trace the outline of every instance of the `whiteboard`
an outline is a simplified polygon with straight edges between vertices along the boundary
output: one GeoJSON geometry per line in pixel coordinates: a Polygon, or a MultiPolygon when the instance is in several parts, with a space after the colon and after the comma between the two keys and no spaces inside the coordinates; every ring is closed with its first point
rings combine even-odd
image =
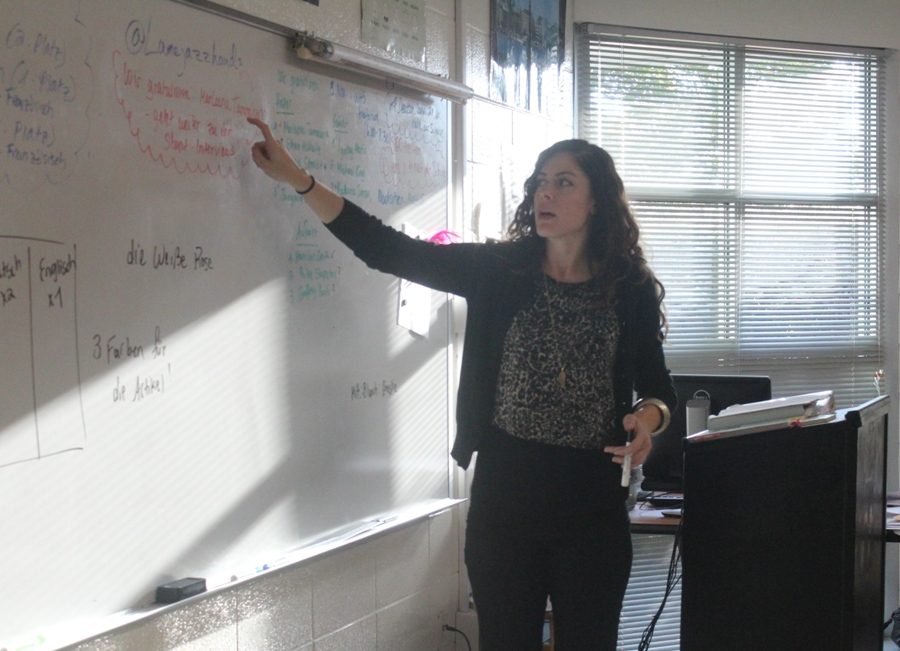
{"type": "Polygon", "coordinates": [[[271,122],[278,137],[315,176],[390,223],[426,235],[448,227],[448,110],[444,100],[405,97],[375,86],[333,79],[298,66],[284,37],[174,2],[67,0],[24,2],[0,0],[0,350],[4,366],[0,388],[0,640],[152,602],[156,585],[187,576],[205,577],[211,586],[268,558],[359,526],[385,513],[449,496],[448,303],[445,294],[427,294],[428,332],[419,335],[397,325],[399,282],[359,263],[320,225],[298,195],[264,177],[249,160],[249,146],[259,135],[244,120],[250,114],[271,122]]]}

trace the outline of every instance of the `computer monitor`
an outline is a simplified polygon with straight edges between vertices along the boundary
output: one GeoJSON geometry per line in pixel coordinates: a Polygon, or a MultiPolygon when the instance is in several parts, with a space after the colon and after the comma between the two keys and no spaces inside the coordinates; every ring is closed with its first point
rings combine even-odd
{"type": "Polygon", "coordinates": [[[668,429],[653,439],[653,449],[643,465],[643,476],[642,489],[646,491],[663,492],[681,492],[683,488],[683,441],[687,431],[686,406],[688,401],[696,397],[705,396],[709,398],[709,415],[715,415],[728,406],[772,399],[770,377],[754,375],[727,375],[671,374],[678,401],[678,405],[672,416],[668,429]]]}

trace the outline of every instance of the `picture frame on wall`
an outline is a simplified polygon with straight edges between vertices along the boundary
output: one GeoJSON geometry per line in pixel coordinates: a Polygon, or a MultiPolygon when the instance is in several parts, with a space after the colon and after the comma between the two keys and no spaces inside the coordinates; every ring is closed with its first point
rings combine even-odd
{"type": "Polygon", "coordinates": [[[564,57],[565,31],[565,0],[491,0],[491,44],[490,95],[492,99],[521,109],[542,112],[546,112],[549,106],[549,94],[556,88],[560,70],[564,57]]]}

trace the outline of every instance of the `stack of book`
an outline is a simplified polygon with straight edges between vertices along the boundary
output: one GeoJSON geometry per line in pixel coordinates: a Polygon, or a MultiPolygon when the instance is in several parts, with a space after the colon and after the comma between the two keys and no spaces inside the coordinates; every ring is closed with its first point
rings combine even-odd
{"type": "Polygon", "coordinates": [[[833,391],[827,390],[751,403],[733,405],[722,410],[716,415],[709,415],[706,430],[687,437],[698,439],[748,433],[788,427],[799,427],[826,422],[835,418],[835,407],[833,391]]]}

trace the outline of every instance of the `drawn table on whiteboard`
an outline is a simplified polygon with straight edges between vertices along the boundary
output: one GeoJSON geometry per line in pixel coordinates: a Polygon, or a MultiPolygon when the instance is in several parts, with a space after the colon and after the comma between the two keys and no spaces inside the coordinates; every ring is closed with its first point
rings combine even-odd
{"type": "Polygon", "coordinates": [[[80,390],[76,332],[76,246],[54,241],[4,235],[0,237],[0,327],[5,335],[0,341],[4,363],[3,389],[0,393],[0,410],[4,420],[0,442],[0,467],[84,447],[84,427],[80,400],[61,399],[65,393],[80,390]]]}

